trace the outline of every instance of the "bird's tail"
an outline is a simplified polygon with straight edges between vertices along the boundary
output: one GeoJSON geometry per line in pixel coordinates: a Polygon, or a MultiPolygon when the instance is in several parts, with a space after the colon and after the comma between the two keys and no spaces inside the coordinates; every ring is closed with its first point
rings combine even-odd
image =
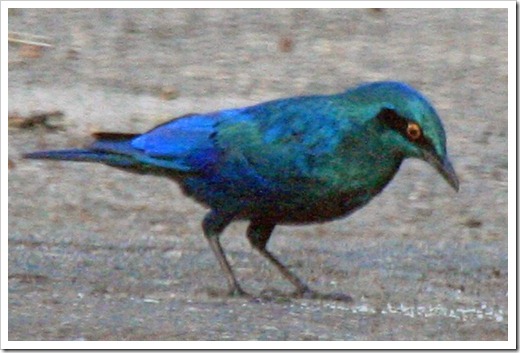
{"type": "Polygon", "coordinates": [[[130,142],[137,135],[125,134],[101,133],[94,134],[96,141],[86,148],[82,149],[71,149],[59,150],[39,151],[28,153],[23,155],[24,158],[33,159],[42,159],[68,161],[93,162],[102,163],[117,167],[131,167],[135,165],[136,161],[128,152],[131,148],[130,142]]]}
{"type": "Polygon", "coordinates": [[[29,159],[42,159],[53,160],[70,161],[93,162],[104,163],[116,166],[122,166],[120,167],[129,166],[135,163],[127,156],[108,153],[100,151],[91,151],[87,149],[68,149],[66,150],[60,150],[40,151],[24,154],[23,157],[29,159]]]}

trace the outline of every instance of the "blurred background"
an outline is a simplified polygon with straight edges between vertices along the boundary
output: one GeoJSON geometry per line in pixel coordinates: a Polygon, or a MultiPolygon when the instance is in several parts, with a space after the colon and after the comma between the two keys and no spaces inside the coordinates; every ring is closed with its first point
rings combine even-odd
{"type": "MultiPolygon", "coordinates": [[[[506,340],[508,331],[507,181],[507,9],[9,9],[9,340],[506,340]],[[434,170],[421,161],[406,161],[392,183],[370,204],[347,219],[321,225],[277,228],[268,247],[317,290],[349,293],[354,299],[353,304],[302,300],[255,302],[224,297],[226,283],[201,233],[200,222],[206,210],[181,194],[176,184],[164,179],[132,175],[101,165],[67,164],[21,160],[21,154],[37,149],[79,146],[89,142],[89,134],[95,131],[141,132],[175,116],[241,106],[293,95],[335,93],[364,81],[399,80],[409,83],[430,98],[446,125],[449,153],[461,180],[461,191],[456,195],[434,170]]],[[[245,237],[246,223],[235,223],[226,230],[222,242],[246,290],[257,294],[266,289],[292,289],[269,264],[251,249],[245,237]]]]}

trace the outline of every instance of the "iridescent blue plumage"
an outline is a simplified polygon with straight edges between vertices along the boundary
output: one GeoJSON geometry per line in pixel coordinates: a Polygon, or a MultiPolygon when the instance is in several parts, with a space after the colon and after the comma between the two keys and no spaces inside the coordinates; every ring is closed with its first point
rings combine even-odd
{"type": "Polygon", "coordinates": [[[423,159],[436,168],[454,188],[458,190],[458,181],[447,156],[445,132],[437,113],[425,97],[409,86],[399,82],[377,82],[359,86],[335,95],[296,97],[262,103],[254,106],[205,114],[194,114],[177,118],[140,135],[105,133],[95,134],[96,141],[85,149],[35,152],[25,156],[31,158],[99,162],[134,172],[166,176],[178,181],[185,192],[211,209],[203,223],[204,233],[226,274],[232,293],[244,293],[237,282],[219,243],[219,235],[230,222],[236,219],[251,220],[247,235],[253,246],[274,264],[297,288],[297,294],[312,296],[313,292],[264,248],[276,224],[321,222],[344,216],[364,205],[383,189],[393,177],[404,159],[411,157],[423,159]]]}

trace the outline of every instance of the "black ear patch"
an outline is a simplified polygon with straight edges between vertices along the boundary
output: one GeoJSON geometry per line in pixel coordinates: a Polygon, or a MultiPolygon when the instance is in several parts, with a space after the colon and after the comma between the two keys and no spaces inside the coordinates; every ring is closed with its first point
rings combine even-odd
{"type": "Polygon", "coordinates": [[[384,108],[378,113],[377,119],[390,128],[397,131],[401,133],[405,132],[408,125],[408,120],[401,116],[397,114],[393,109],[384,108]]]}
{"type": "Polygon", "coordinates": [[[393,109],[383,108],[376,117],[384,125],[393,130],[397,132],[410,141],[424,148],[428,149],[433,148],[431,143],[424,135],[418,124],[397,114],[393,109]],[[411,135],[412,130],[410,128],[412,127],[415,129],[419,129],[419,135],[411,135]]]}

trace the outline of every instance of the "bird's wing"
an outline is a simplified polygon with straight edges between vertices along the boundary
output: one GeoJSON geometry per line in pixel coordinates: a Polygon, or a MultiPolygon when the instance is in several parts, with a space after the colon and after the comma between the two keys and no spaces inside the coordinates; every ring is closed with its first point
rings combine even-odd
{"type": "Polygon", "coordinates": [[[158,126],[151,130],[137,137],[131,141],[131,148],[139,153],[134,156],[143,163],[165,168],[189,172],[197,172],[215,163],[217,158],[217,150],[215,147],[213,138],[217,121],[214,116],[208,115],[198,115],[192,114],[175,119],[158,126]]]}
{"type": "Polygon", "coordinates": [[[279,183],[293,183],[303,179],[313,179],[320,164],[330,161],[342,139],[341,132],[348,128],[348,122],[338,119],[336,108],[323,95],[315,97],[300,97],[268,102],[256,106],[245,108],[240,111],[241,119],[231,119],[222,121],[218,126],[216,140],[219,147],[226,151],[227,155],[244,165],[245,164],[264,179],[275,181],[279,183]]]}
{"type": "Polygon", "coordinates": [[[266,180],[271,180],[280,183],[289,183],[299,179],[312,178],[317,166],[328,158],[333,158],[336,148],[342,139],[340,131],[344,131],[348,121],[341,122],[325,97],[299,97],[263,103],[255,106],[221,111],[209,114],[184,116],[165,123],[133,139],[127,147],[136,159],[145,164],[189,172],[198,172],[216,167],[225,179],[230,180],[239,176],[230,174],[245,173],[266,180]]]}

